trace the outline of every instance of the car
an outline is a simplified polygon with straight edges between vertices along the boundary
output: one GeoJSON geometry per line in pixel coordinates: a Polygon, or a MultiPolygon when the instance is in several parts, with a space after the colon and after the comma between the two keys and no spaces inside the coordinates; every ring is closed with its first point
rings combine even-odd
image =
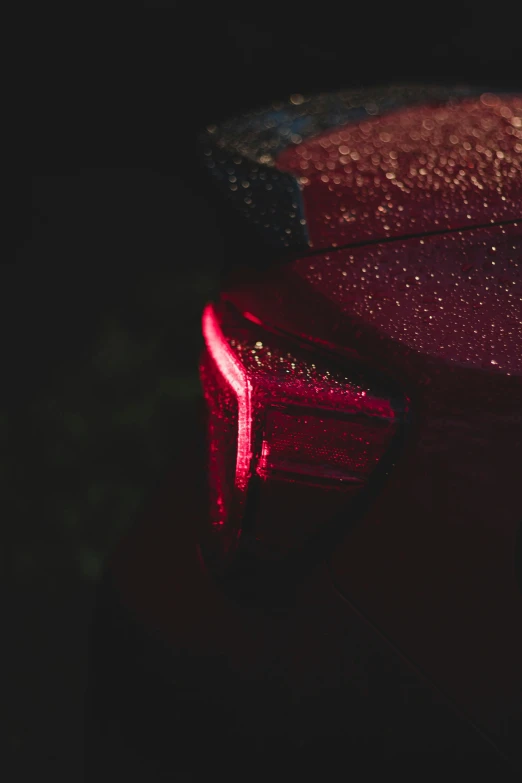
{"type": "Polygon", "coordinates": [[[519,772],[522,760],[522,544],[522,94],[471,88],[398,87],[305,96],[207,128],[202,135],[202,158],[223,199],[219,208],[230,251],[219,296],[202,312],[203,353],[200,365],[206,416],[198,408],[190,421],[207,429],[208,461],[184,451],[174,474],[110,557],[93,633],[93,682],[104,717],[94,720],[99,781],[107,757],[99,750],[121,740],[115,770],[131,748],[130,770],[148,780],[155,774],[198,780],[221,773],[231,779],[335,779],[340,775],[381,774],[418,764],[451,780],[470,780],[479,772],[500,779],[519,772]]]}

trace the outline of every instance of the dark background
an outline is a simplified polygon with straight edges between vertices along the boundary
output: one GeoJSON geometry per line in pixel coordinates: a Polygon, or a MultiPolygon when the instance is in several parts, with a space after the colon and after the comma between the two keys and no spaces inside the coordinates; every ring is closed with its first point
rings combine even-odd
{"type": "Polygon", "coordinates": [[[136,510],[191,442],[191,411],[200,396],[197,373],[200,309],[215,290],[225,250],[218,222],[197,156],[196,133],[205,123],[297,93],[401,81],[433,83],[467,82],[513,88],[522,83],[521,12],[503,4],[349,4],[213,6],[210,10],[195,4],[147,3],[145,9],[171,9],[130,18],[50,18],[14,29],[18,52],[11,65],[18,103],[11,120],[17,138],[12,153],[17,175],[13,193],[16,254],[1,265],[4,377],[0,415],[6,509],[3,518],[6,586],[3,634],[9,656],[5,676],[9,780],[51,779],[81,781],[83,709],[90,611],[105,557],[133,518],[136,510]]]}

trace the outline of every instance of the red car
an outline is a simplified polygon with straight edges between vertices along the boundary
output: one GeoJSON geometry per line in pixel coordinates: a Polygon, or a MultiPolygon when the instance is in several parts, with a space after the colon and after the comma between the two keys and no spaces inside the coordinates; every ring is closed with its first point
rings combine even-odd
{"type": "Polygon", "coordinates": [[[205,349],[200,366],[208,416],[209,467],[195,489],[191,461],[122,543],[110,562],[99,625],[111,629],[111,640],[98,655],[107,704],[125,717],[123,733],[143,764],[153,764],[199,781],[215,773],[249,779],[326,779],[354,773],[360,762],[375,768],[419,759],[443,759],[445,779],[471,780],[479,765],[498,776],[520,768],[522,757],[522,587],[521,583],[522,385],[522,95],[459,90],[394,88],[303,98],[208,129],[203,138],[208,169],[231,200],[229,229],[244,219],[251,225],[252,243],[233,244],[219,299],[206,307],[202,321],[205,349]],[[192,512],[174,525],[181,504],[192,512]]]}

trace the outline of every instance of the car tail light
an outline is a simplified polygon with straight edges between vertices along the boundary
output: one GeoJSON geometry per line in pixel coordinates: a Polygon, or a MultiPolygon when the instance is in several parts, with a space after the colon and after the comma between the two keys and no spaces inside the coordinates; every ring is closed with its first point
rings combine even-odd
{"type": "Polygon", "coordinates": [[[352,363],[347,366],[317,354],[317,349],[266,330],[253,316],[242,317],[228,306],[218,310],[210,304],[203,313],[204,352],[201,364],[201,376],[209,413],[209,475],[211,495],[211,521],[210,550],[223,562],[242,549],[263,558],[278,559],[298,548],[362,491],[396,435],[404,408],[404,400],[384,392],[352,363]]]}

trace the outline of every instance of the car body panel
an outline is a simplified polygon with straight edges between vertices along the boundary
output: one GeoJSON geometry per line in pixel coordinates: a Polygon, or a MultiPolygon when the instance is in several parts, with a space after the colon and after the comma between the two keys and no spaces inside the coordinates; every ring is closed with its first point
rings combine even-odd
{"type": "MultiPolygon", "coordinates": [[[[124,699],[133,699],[131,736],[140,743],[148,730],[136,727],[151,720],[147,710],[137,716],[140,688],[145,687],[149,700],[153,684],[158,680],[163,694],[155,697],[160,704],[167,693],[178,728],[176,734],[190,748],[202,733],[209,753],[216,741],[225,748],[233,741],[238,756],[256,740],[272,764],[289,756],[297,770],[310,752],[320,759],[322,770],[335,771],[347,752],[368,762],[368,753],[381,753],[393,758],[410,753],[450,754],[452,759],[495,756],[494,747],[416,669],[333,585],[326,563],[320,563],[298,582],[290,602],[262,607],[245,606],[225,593],[203,563],[197,543],[197,528],[205,518],[201,495],[192,479],[195,462],[186,462],[142,515],[132,531],[123,538],[109,561],[110,595],[104,599],[111,612],[101,633],[100,644],[111,644],[111,634],[122,636],[136,683],[122,683],[124,699]],[[173,524],[173,509],[179,506],[181,497],[183,506],[202,516],[189,518],[190,524],[173,524]]],[[[116,670],[107,675],[117,681],[122,661],[116,661],[116,670]]],[[[122,720],[127,721],[127,709],[120,706],[122,720]]]]}
{"type": "Polygon", "coordinates": [[[412,401],[412,420],[403,450],[381,493],[358,525],[348,527],[344,542],[332,553],[331,566],[335,584],[460,706],[513,753],[520,741],[522,692],[522,598],[515,573],[516,537],[520,522],[520,480],[522,461],[521,228],[514,224],[340,250],[297,260],[283,269],[262,272],[250,282],[230,286],[224,298],[271,327],[317,341],[317,346],[363,360],[395,377],[412,401]]]}
{"type": "Polygon", "coordinates": [[[217,126],[209,126],[202,138],[205,162],[214,178],[242,216],[256,227],[266,246],[300,252],[338,247],[348,244],[462,228],[520,218],[521,185],[522,103],[521,95],[495,94],[468,87],[424,87],[404,85],[358,91],[354,90],[310,97],[295,95],[289,103],[239,117],[217,126]]]}
{"type": "Polygon", "coordinates": [[[329,130],[299,144],[290,145],[277,156],[276,165],[282,172],[294,174],[302,186],[305,216],[312,248],[326,248],[368,241],[483,225],[520,218],[522,193],[522,98],[484,94],[480,97],[440,106],[408,107],[376,117],[368,117],[361,122],[329,130]]]}
{"type": "Polygon", "coordinates": [[[520,412],[441,403],[429,390],[418,403],[416,420],[409,443],[382,492],[361,523],[353,529],[332,555],[333,578],[341,591],[355,601],[373,622],[394,640],[434,682],[484,728],[513,751],[519,747],[521,737],[522,673],[522,598],[515,577],[515,542],[520,519],[520,470],[522,463],[522,424],[520,412]]]}
{"type": "Polygon", "coordinates": [[[166,677],[177,693],[190,694],[195,718],[204,714],[209,735],[231,735],[280,734],[300,748],[322,736],[344,753],[343,738],[366,735],[368,753],[380,742],[400,752],[461,745],[469,750],[492,747],[520,762],[522,685],[522,599],[516,568],[522,458],[522,98],[460,92],[382,91],[378,94],[325,99],[314,105],[294,95],[291,106],[248,116],[242,122],[208,129],[207,165],[244,214],[270,233],[269,242],[294,254],[248,265],[249,249],[224,284],[220,298],[250,322],[315,347],[324,357],[354,359],[392,380],[411,403],[411,417],[388,475],[359,519],[348,519],[332,549],[307,571],[301,570],[287,593],[256,604],[233,592],[210,570],[201,553],[202,526],[209,525],[204,465],[181,459],[173,479],[115,551],[108,567],[116,594],[138,625],[167,643],[166,677]]]}
{"type": "Polygon", "coordinates": [[[255,270],[231,280],[221,295],[241,312],[253,315],[264,324],[293,334],[318,345],[330,346],[338,353],[362,358],[411,386],[419,383],[421,373],[443,371],[449,394],[460,394],[459,370],[480,370],[476,393],[489,394],[500,388],[513,389],[514,404],[522,370],[520,346],[522,273],[521,268],[521,221],[509,225],[455,232],[447,234],[366,245],[303,257],[291,263],[255,270]]]}

